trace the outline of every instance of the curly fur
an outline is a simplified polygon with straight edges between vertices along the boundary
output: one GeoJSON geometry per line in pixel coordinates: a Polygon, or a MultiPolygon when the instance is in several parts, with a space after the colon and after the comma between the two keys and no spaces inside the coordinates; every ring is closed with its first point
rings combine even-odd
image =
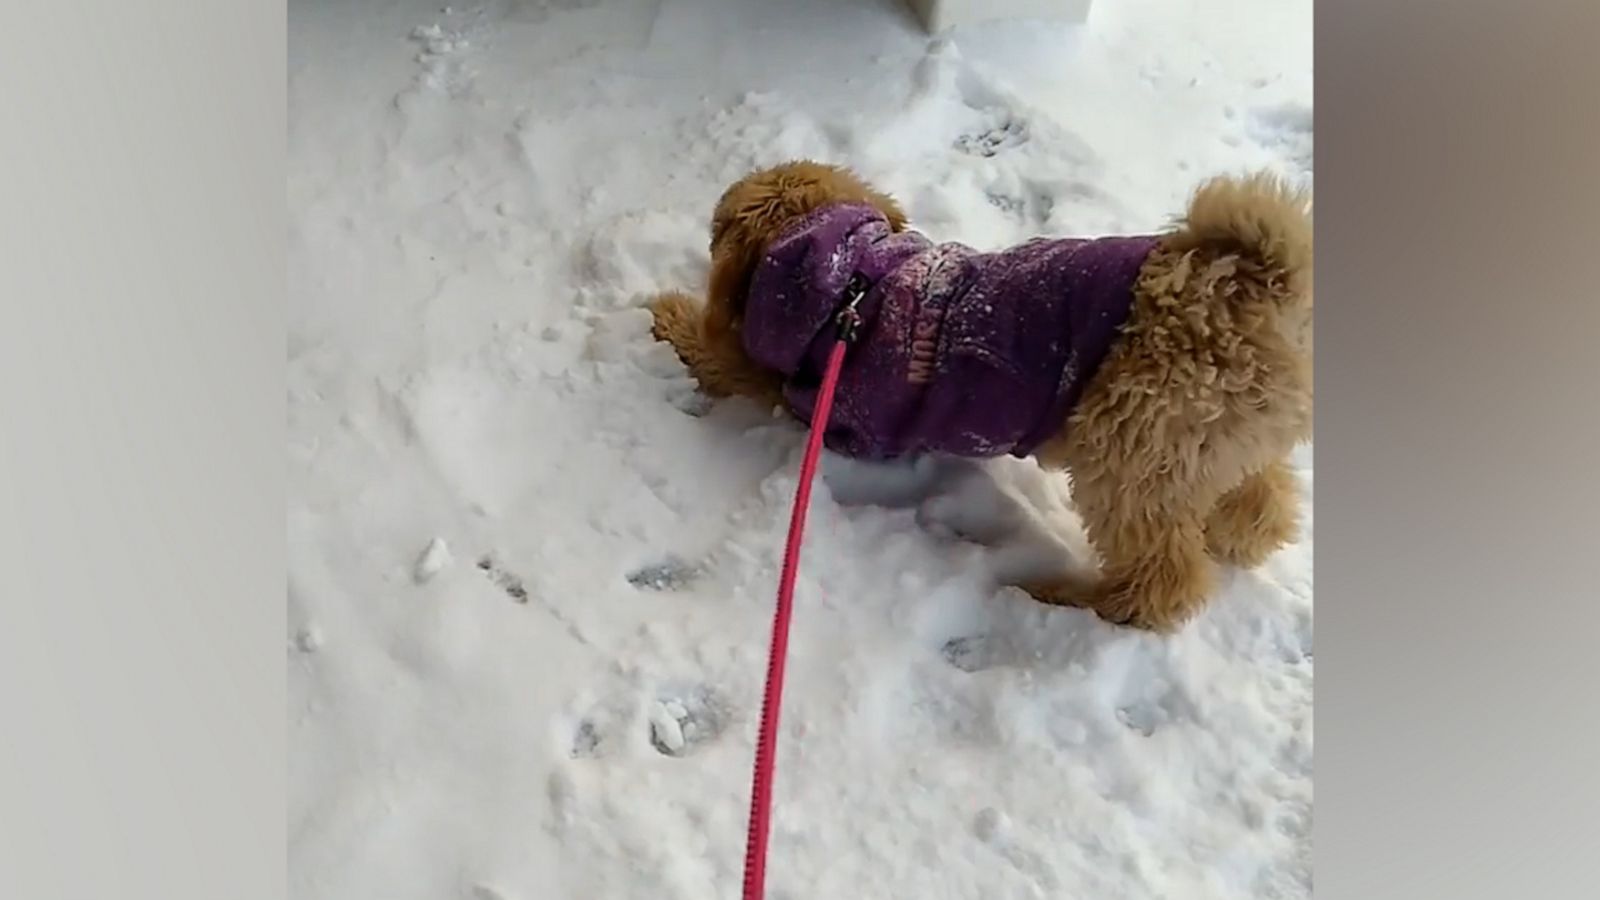
{"type": "Polygon", "coordinates": [[[827,204],[846,202],[866,203],[882,211],[895,231],[903,229],[907,218],[892,198],[873,189],[847,169],[800,160],[751,175],[731,186],[720,198],[712,218],[711,239],[712,273],[704,305],[680,292],[664,293],[651,302],[655,338],[671,342],[704,391],[713,397],[744,396],[772,406],[782,405],[781,378],[751,362],[744,353],[740,332],[743,296],[756,264],[768,241],[789,221],[827,204]]]}
{"type": "MultiPolygon", "coordinates": [[[[1213,587],[1217,562],[1254,567],[1295,536],[1298,525],[1298,486],[1285,461],[1295,444],[1310,437],[1312,406],[1312,233],[1309,198],[1275,178],[1262,176],[1214,179],[1197,190],[1185,215],[1141,268],[1129,318],[1066,425],[1034,454],[1045,468],[1064,470],[1101,566],[1023,588],[1042,602],[1090,608],[1106,620],[1159,631],[1175,630],[1203,606],[1213,587]]],[[[652,302],[656,337],[671,343],[707,394],[746,397],[774,406],[782,403],[779,376],[756,365],[744,353],[739,334],[742,297],[762,250],[790,220],[828,203],[855,202],[876,206],[899,231],[907,221],[896,202],[843,168],[797,161],[753,174],[730,187],[716,207],[712,223],[710,286],[704,304],[683,293],[665,293],[652,302]]]]}

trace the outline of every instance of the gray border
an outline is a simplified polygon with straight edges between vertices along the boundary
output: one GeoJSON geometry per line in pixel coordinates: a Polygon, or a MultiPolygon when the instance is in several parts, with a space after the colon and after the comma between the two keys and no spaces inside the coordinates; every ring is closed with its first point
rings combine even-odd
{"type": "Polygon", "coordinates": [[[14,34],[0,60],[0,131],[0,517],[0,898],[242,899],[284,897],[284,250],[285,20],[283,7],[249,0],[202,3],[45,3],[7,17],[14,34]]]}
{"type": "Polygon", "coordinates": [[[1316,876],[1319,896],[1335,898],[1544,898],[1600,896],[1594,869],[1600,724],[1600,665],[1592,646],[1600,625],[1595,511],[1600,509],[1600,403],[1594,371],[1600,304],[1595,276],[1600,151],[1600,2],[1327,0],[1317,10],[1318,435],[1316,876]]]}
{"type": "MultiPolygon", "coordinates": [[[[0,897],[283,897],[283,406],[282,377],[284,20],[281,7],[235,0],[208,4],[47,4],[30,8],[25,32],[0,58],[7,91],[0,312],[0,671],[0,897]]],[[[1589,268],[1594,255],[1600,3],[1536,2],[1342,0],[1322,4],[1318,17],[1319,430],[1318,880],[1322,897],[1592,897],[1598,734],[1594,510],[1600,507],[1594,359],[1600,304],[1589,268]]]]}

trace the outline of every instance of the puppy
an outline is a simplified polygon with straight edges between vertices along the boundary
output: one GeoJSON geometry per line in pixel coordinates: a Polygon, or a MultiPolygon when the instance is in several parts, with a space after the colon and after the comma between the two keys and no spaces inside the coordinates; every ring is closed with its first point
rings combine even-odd
{"type": "Polygon", "coordinates": [[[839,309],[852,289],[860,294],[861,328],[844,364],[825,442],[838,453],[880,459],[930,452],[971,457],[1032,456],[1046,469],[1065,471],[1100,566],[1021,586],[1041,602],[1087,608],[1109,621],[1162,632],[1174,631],[1203,606],[1214,586],[1217,562],[1253,568],[1297,534],[1298,485],[1285,459],[1297,443],[1310,437],[1312,420],[1312,233],[1309,198],[1269,176],[1213,179],[1197,191],[1182,222],[1165,234],[1085,240],[1040,238],[993,254],[930,241],[911,230],[898,203],[840,167],[800,161],[753,173],[730,187],[718,202],[711,224],[712,272],[705,302],[675,291],[652,301],[655,337],[670,342],[704,391],[714,397],[743,396],[810,420],[839,309]]]}

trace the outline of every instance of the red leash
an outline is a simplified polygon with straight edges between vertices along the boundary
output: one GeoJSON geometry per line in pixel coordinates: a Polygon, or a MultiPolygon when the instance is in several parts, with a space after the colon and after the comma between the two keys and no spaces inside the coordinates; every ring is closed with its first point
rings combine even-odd
{"type": "Polygon", "coordinates": [[[860,321],[856,308],[867,290],[864,280],[853,277],[846,291],[846,301],[838,316],[839,339],[832,349],[817,400],[801,468],[781,572],[769,656],[760,728],[757,740],[742,900],[760,900],[764,897],[766,854],[771,822],[771,797],[790,621],[792,613],[794,587],[812,484],[846,349],[853,340],[860,321]]]}

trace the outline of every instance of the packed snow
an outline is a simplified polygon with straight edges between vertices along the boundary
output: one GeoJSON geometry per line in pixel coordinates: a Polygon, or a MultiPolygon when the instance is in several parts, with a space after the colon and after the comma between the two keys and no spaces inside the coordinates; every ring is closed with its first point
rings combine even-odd
{"type": "MultiPolygon", "coordinates": [[[[999,23],[928,38],[900,0],[495,0],[464,3],[290,2],[288,458],[289,861],[293,896],[306,900],[726,899],[738,896],[751,765],[776,579],[804,430],[742,402],[707,404],[668,348],[651,342],[644,302],[652,291],[704,285],[709,211],[723,187],[753,167],[799,156],[846,163],[900,198],[925,234],[990,249],[1040,234],[1090,235],[1161,228],[1203,176],[1265,167],[1310,182],[1311,0],[1095,0],[1087,24],[999,23]]],[[[772,898],[1298,898],[1311,895],[1312,681],[1311,451],[1296,456],[1306,486],[1302,540],[1255,571],[1226,571],[1216,601],[1181,634],[1166,638],[1106,625],[1084,611],[1044,608],[999,581],[1086,550],[1060,480],[1027,461],[918,461],[879,467],[826,458],[800,573],[778,768],[768,891],[772,898]]]]}

